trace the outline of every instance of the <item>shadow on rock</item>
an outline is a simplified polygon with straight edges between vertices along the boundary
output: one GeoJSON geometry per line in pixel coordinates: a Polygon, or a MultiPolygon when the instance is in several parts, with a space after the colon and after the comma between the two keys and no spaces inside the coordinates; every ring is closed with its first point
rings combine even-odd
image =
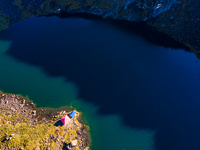
{"type": "Polygon", "coordinates": [[[60,119],[59,121],[58,121],[53,125],[57,127],[60,126],[62,127],[64,125],[60,119]]]}

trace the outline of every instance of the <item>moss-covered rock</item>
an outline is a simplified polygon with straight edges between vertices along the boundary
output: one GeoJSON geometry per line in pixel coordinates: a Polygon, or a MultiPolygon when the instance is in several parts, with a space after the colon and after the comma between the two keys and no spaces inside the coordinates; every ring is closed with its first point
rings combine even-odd
{"type": "Polygon", "coordinates": [[[81,113],[77,112],[75,116],[69,121],[67,125],[62,125],[56,124],[63,116],[68,114],[72,107],[64,107],[55,109],[47,108],[35,108],[33,102],[29,100],[25,97],[19,95],[7,94],[0,92],[0,149],[25,149],[29,150],[40,149],[60,149],[65,148],[70,145],[71,141],[76,140],[78,141],[76,146],[71,149],[82,150],[89,147],[90,143],[89,128],[81,122],[80,124],[81,117],[81,113]],[[87,133],[83,132],[86,128],[87,133]]]}

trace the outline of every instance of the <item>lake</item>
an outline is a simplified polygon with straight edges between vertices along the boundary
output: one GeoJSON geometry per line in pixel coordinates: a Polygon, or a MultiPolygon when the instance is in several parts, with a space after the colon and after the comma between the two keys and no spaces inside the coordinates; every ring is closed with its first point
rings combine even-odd
{"type": "MultiPolygon", "coordinates": [[[[184,50],[180,48],[171,47],[170,41],[168,47],[152,43],[137,33],[125,29],[116,22],[100,19],[88,19],[80,17],[70,17],[63,19],[54,16],[52,17],[33,17],[17,23],[0,33],[0,90],[5,92],[26,95],[39,107],[57,107],[70,105],[82,112],[87,124],[89,125],[92,139],[92,150],[179,150],[200,149],[200,99],[199,95],[200,83],[200,63],[193,53],[184,50]]],[[[158,36],[158,41],[163,39],[158,36]]]]}

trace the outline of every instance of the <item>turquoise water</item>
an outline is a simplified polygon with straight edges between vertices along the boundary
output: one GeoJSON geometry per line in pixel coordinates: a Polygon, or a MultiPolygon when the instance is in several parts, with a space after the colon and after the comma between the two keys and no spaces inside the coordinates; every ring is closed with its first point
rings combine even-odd
{"type": "Polygon", "coordinates": [[[104,150],[108,150],[112,149],[119,150],[127,150],[131,149],[136,150],[153,150],[154,146],[153,144],[155,131],[151,130],[143,129],[134,129],[123,125],[122,121],[120,116],[116,115],[103,116],[98,114],[98,106],[93,104],[87,103],[82,100],[78,98],[78,87],[74,83],[70,82],[65,82],[64,78],[60,77],[54,78],[47,75],[41,68],[32,66],[18,61],[7,55],[4,53],[8,50],[12,43],[12,41],[0,41],[0,66],[1,70],[0,85],[1,85],[0,89],[5,92],[12,93],[19,93],[25,96],[26,95],[38,105],[36,106],[45,107],[56,107],[68,105],[74,106],[78,110],[82,112],[87,122],[90,127],[92,140],[92,149],[97,150],[102,150],[102,145],[104,150]]]}
{"type": "Polygon", "coordinates": [[[62,19],[55,17],[34,17],[21,22],[17,23],[0,34],[0,90],[9,93],[18,93],[27,96],[32,100],[40,107],[56,107],[68,105],[72,105],[79,111],[81,111],[91,129],[92,145],[92,150],[178,150],[198,149],[200,118],[198,114],[200,113],[200,104],[199,97],[200,79],[199,62],[193,53],[186,52],[182,49],[177,49],[167,48],[149,43],[141,37],[132,33],[128,33],[112,24],[105,21],[93,20],[88,20],[81,18],[72,18],[62,19]]]}

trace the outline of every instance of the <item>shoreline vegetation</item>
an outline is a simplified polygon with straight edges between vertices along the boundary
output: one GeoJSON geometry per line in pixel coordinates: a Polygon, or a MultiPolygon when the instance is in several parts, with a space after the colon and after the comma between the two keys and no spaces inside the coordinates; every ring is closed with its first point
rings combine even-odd
{"type": "Polygon", "coordinates": [[[48,150],[61,150],[59,149],[68,150],[90,150],[91,140],[88,126],[84,124],[84,122],[81,116],[81,113],[75,110],[71,106],[67,106],[56,108],[37,108],[33,102],[26,97],[19,95],[4,93],[0,90],[0,149],[3,150],[41,150],[39,149],[48,150]],[[60,124],[60,119],[64,116],[69,114],[72,110],[76,112],[75,116],[72,118],[70,120],[66,125],[60,124]]]}

